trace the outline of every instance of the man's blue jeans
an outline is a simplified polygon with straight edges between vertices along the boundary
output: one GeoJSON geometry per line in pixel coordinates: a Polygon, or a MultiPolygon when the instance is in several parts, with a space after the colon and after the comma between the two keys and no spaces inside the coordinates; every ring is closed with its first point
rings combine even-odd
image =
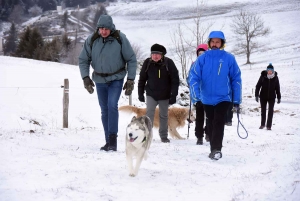
{"type": "Polygon", "coordinates": [[[124,79],[120,80],[118,80],[112,81],[108,83],[95,83],[96,85],[97,92],[99,104],[101,109],[101,117],[103,126],[105,133],[105,138],[107,143],[108,143],[109,135],[112,134],[117,134],[118,132],[118,122],[119,118],[118,107],[118,103],[122,89],[124,79]]]}

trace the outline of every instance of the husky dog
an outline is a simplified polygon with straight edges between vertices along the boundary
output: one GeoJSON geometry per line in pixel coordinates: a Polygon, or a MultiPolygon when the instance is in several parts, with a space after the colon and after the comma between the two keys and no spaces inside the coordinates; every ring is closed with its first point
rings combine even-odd
{"type": "MultiPolygon", "coordinates": [[[[190,113],[189,108],[179,107],[170,107],[168,110],[168,131],[170,135],[173,139],[185,139],[178,133],[177,129],[181,127],[185,126],[185,121],[189,118],[191,123],[196,120],[194,112],[194,108],[190,113]],[[190,119],[189,117],[190,114],[190,119]]],[[[146,114],[146,108],[140,108],[133,106],[130,105],[127,105],[119,107],[119,111],[131,112],[135,113],[138,117],[142,116],[146,114]]],[[[159,127],[159,108],[156,108],[153,123],[154,127],[159,127]]]]}
{"type": "Polygon", "coordinates": [[[126,157],[128,165],[129,172],[129,176],[133,177],[137,175],[142,161],[143,159],[147,160],[147,151],[149,150],[152,140],[153,136],[152,131],[152,124],[150,118],[147,116],[136,117],[134,116],[131,121],[127,127],[126,132],[125,146],[126,152],[126,157]],[[136,163],[134,168],[133,161],[134,157],[136,159],[136,163]]]}

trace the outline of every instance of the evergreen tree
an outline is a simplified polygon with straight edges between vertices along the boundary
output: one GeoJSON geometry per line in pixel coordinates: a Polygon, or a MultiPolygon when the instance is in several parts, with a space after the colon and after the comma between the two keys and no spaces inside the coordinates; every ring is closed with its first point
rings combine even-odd
{"type": "Polygon", "coordinates": [[[43,46],[44,42],[42,36],[36,27],[32,29],[29,28],[31,27],[27,27],[25,31],[21,34],[20,41],[17,47],[16,56],[26,58],[36,58],[35,53],[36,55],[38,51],[37,50],[41,48],[43,46]]]}
{"type": "Polygon", "coordinates": [[[46,61],[52,61],[59,62],[60,56],[61,46],[62,48],[61,40],[58,38],[60,37],[54,37],[50,42],[46,42],[42,48],[39,48],[41,51],[36,52],[39,54],[35,55],[38,57],[35,59],[46,61]]]}
{"type": "Polygon", "coordinates": [[[30,36],[31,30],[28,26],[23,33],[21,33],[19,44],[17,45],[16,56],[26,58],[30,58],[28,52],[27,54],[27,50],[26,50],[28,45],[30,36]]]}
{"type": "Polygon", "coordinates": [[[13,22],[10,28],[8,36],[4,45],[3,50],[5,55],[13,55],[16,50],[17,43],[16,45],[17,39],[17,33],[16,28],[14,23],[13,22]]]}

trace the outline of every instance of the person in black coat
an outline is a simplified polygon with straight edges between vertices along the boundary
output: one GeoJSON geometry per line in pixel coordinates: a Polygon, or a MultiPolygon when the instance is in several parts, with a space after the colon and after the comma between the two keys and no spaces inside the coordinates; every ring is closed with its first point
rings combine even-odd
{"type": "Polygon", "coordinates": [[[145,98],[144,94],[145,90],[147,99],[146,103],[147,107],[147,111],[146,114],[151,120],[153,123],[155,111],[156,106],[159,105],[159,114],[160,120],[159,133],[162,143],[169,143],[170,141],[168,138],[168,109],[169,105],[176,103],[176,96],[178,95],[179,81],[179,76],[178,71],[172,59],[164,56],[167,52],[165,47],[159,44],[154,44],[151,48],[151,57],[146,59],[143,64],[142,68],[140,72],[138,84],[138,97],[141,102],[145,102],[145,98]]]}
{"type": "Polygon", "coordinates": [[[263,129],[266,125],[267,129],[267,130],[271,130],[272,124],[274,106],[276,97],[278,105],[281,101],[280,85],[278,75],[276,71],[274,71],[274,67],[271,63],[267,66],[267,70],[262,71],[259,79],[256,86],[255,95],[256,100],[258,103],[260,98],[261,112],[261,125],[258,129],[263,129]],[[266,106],[268,102],[268,115],[267,124],[265,124],[266,122],[266,106]]]}

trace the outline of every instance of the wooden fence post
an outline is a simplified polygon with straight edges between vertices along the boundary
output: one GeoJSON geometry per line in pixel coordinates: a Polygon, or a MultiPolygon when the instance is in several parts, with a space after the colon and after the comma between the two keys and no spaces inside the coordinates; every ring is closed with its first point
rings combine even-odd
{"type": "Polygon", "coordinates": [[[69,101],[69,81],[68,79],[64,79],[64,84],[63,101],[63,128],[68,128],[68,117],[69,101]]]}

